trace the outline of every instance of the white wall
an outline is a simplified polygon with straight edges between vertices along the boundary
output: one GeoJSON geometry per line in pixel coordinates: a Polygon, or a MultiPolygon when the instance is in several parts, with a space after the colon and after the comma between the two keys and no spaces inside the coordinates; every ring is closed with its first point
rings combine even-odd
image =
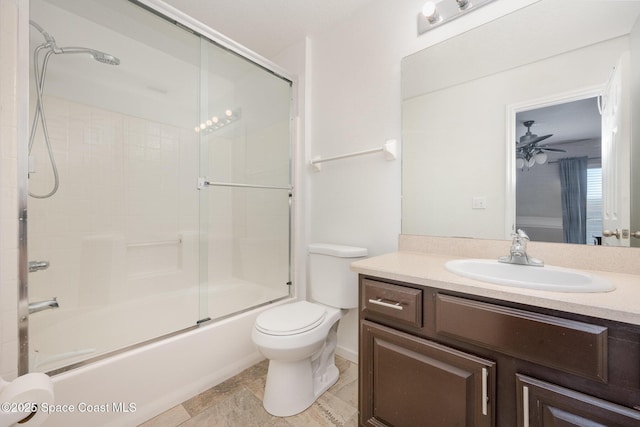
{"type": "MultiPolygon", "coordinates": [[[[341,23],[310,39],[310,110],[308,114],[309,137],[307,161],[317,156],[330,156],[381,147],[387,138],[401,138],[401,61],[403,57],[480,23],[494,18],[531,1],[499,0],[444,26],[418,37],[416,27],[416,17],[424,2],[420,0],[374,0],[341,23]]],[[[306,168],[310,194],[309,212],[309,240],[337,243],[366,247],[373,256],[396,250],[401,218],[401,160],[385,161],[380,153],[323,164],[322,172],[314,172],[306,168]]],[[[353,310],[342,322],[339,331],[339,351],[346,356],[357,355],[357,312],[353,310]]]]}
{"type": "Polygon", "coordinates": [[[283,51],[272,60],[295,76],[293,99],[294,106],[292,114],[293,137],[294,141],[292,154],[293,208],[292,225],[294,230],[292,245],[292,275],[296,296],[302,299],[306,299],[307,267],[307,259],[306,252],[309,241],[308,237],[310,226],[310,222],[308,214],[310,198],[308,176],[304,168],[294,166],[304,162],[309,151],[309,136],[310,128],[307,124],[307,117],[311,102],[310,79],[310,39],[305,39],[283,51]]]}

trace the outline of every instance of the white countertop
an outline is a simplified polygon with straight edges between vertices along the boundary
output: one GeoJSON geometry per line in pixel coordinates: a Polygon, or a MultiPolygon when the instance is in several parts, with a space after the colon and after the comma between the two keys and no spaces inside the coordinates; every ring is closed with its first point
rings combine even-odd
{"type": "Polygon", "coordinates": [[[581,270],[593,275],[601,276],[611,281],[616,287],[615,291],[595,293],[576,293],[544,291],[512,287],[484,282],[459,276],[445,269],[444,264],[450,260],[464,258],[458,256],[442,255],[419,252],[401,251],[357,261],[351,264],[352,270],[358,273],[389,279],[507,301],[552,309],[633,324],[640,325],[640,276],[636,275],[585,270],[581,270]]]}

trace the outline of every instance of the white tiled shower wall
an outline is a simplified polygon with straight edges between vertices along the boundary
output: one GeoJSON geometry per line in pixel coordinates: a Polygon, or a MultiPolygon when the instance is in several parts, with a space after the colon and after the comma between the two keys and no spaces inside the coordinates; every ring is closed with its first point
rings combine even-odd
{"type": "MultiPolygon", "coordinates": [[[[60,188],[53,197],[45,199],[29,198],[29,259],[49,260],[52,266],[48,270],[30,275],[29,292],[31,300],[45,299],[56,295],[67,308],[82,305],[101,305],[143,296],[151,292],[169,292],[196,285],[197,281],[198,193],[195,185],[197,181],[198,141],[194,131],[122,114],[53,97],[45,97],[44,102],[50,137],[60,176],[60,188]],[[161,280],[174,272],[182,272],[182,280],[161,280]],[[145,276],[154,276],[152,280],[142,280],[145,276]]],[[[36,171],[29,179],[29,190],[37,195],[48,192],[54,182],[40,128],[32,152],[36,171]]]]}
{"type": "MultiPolygon", "coordinates": [[[[60,177],[60,188],[53,197],[45,199],[29,198],[29,259],[50,260],[51,268],[30,275],[29,291],[30,301],[57,296],[66,308],[119,302],[154,294],[188,289],[198,284],[199,192],[197,188],[199,149],[198,135],[192,130],[118,113],[46,95],[44,101],[49,133],[60,177]]],[[[287,259],[287,193],[258,190],[231,190],[225,187],[207,187],[203,192],[206,207],[203,226],[211,237],[208,247],[209,283],[232,276],[261,283],[269,283],[286,276],[286,264],[278,261],[287,259]]],[[[208,145],[208,170],[215,180],[230,182],[287,182],[287,144],[282,144],[282,136],[288,133],[286,121],[255,132],[234,134],[229,137],[210,135],[202,137],[208,145]]],[[[36,172],[29,179],[29,190],[36,194],[46,194],[54,183],[50,163],[40,128],[32,152],[36,172]]]]}

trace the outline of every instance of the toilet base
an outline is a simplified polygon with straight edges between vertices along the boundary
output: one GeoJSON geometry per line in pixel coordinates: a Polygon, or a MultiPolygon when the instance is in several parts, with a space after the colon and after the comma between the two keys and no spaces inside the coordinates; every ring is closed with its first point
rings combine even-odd
{"type": "Polygon", "coordinates": [[[332,365],[327,368],[327,372],[325,374],[316,377],[314,386],[316,399],[336,383],[339,377],[339,369],[334,365],[332,365]]]}
{"type": "Polygon", "coordinates": [[[337,382],[339,375],[337,367],[333,364],[326,369],[325,373],[314,378],[311,359],[306,359],[298,362],[282,362],[271,360],[269,365],[263,401],[263,405],[266,411],[275,416],[284,417],[295,415],[303,411],[312,405],[317,398],[337,382]]]}

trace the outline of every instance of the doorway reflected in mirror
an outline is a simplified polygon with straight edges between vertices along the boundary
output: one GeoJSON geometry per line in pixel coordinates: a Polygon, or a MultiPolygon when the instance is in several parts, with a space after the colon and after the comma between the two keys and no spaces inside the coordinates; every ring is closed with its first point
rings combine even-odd
{"type": "Polygon", "coordinates": [[[533,241],[574,243],[596,245],[602,243],[602,157],[601,150],[602,130],[599,98],[591,97],[575,101],[563,102],[550,106],[517,112],[516,117],[516,198],[516,228],[525,229],[533,241]]]}

